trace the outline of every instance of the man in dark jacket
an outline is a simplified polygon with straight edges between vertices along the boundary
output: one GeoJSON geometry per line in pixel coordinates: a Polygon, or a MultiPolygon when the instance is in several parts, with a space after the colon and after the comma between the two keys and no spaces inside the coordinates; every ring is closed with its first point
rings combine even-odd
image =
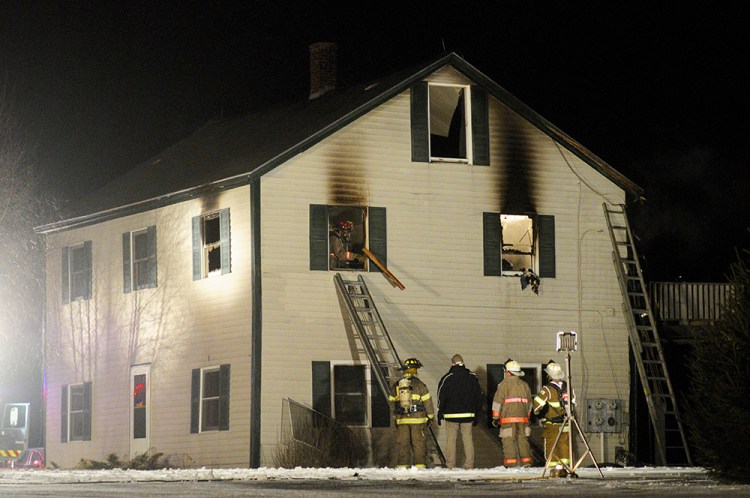
{"type": "Polygon", "coordinates": [[[483,396],[477,376],[465,367],[461,355],[456,354],[452,358],[452,365],[448,373],[443,376],[438,385],[438,422],[440,426],[442,419],[446,421],[447,442],[445,452],[446,464],[448,468],[454,468],[456,464],[456,444],[457,436],[460,432],[465,453],[464,468],[469,469],[473,468],[474,462],[474,448],[472,436],[472,427],[477,425],[483,401],[483,396]]]}

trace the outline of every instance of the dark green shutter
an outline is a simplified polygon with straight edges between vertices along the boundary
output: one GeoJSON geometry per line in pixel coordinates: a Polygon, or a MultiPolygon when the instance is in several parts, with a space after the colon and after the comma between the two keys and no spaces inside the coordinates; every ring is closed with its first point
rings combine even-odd
{"type": "Polygon", "coordinates": [[[190,433],[199,433],[200,392],[201,374],[201,369],[197,368],[192,370],[191,381],[191,406],[190,429],[190,433]]]}
{"type": "Polygon", "coordinates": [[[505,373],[505,369],[504,364],[487,364],[487,413],[488,417],[487,424],[490,429],[492,426],[492,403],[499,383],[503,380],[505,373]]]}
{"type": "Polygon", "coordinates": [[[471,86],[471,128],[472,132],[473,164],[488,166],[490,163],[489,120],[488,97],[485,89],[480,87],[471,86]]]}
{"type": "Polygon", "coordinates": [[[429,90],[427,82],[422,81],[411,87],[411,133],[412,155],[412,162],[429,162],[430,158],[429,131],[429,90]]]}
{"type": "Polygon", "coordinates": [[[149,259],[148,268],[149,269],[148,282],[149,287],[153,288],[157,287],[157,249],[156,230],[156,226],[150,226],[147,230],[147,239],[149,259]]]}
{"type": "Polygon", "coordinates": [[[309,244],[310,256],[310,270],[318,270],[327,271],[329,263],[328,232],[328,207],[325,205],[318,205],[312,204],[310,207],[309,244]]]}
{"type": "MultiPolygon", "coordinates": [[[[387,400],[388,393],[383,394],[380,389],[378,384],[375,380],[373,371],[371,374],[371,419],[372,427],[390,427],[391,413],[390,404],[387,400]]],[[[384,372],[387,370],[383,367],[380,367],[384,372]]],[[[370,368],[377,368],[373,366],[370,368]]]]}
{"type": "Polygon", "coordinates": [[[128,293],[132,291],[131,274],[131,232],[127,232],[122,235],[123,259],[123,292],[128,293]]]}
{"type": "Polygon", "coordinates": [[[63,385],[61,392],[61,442],[65,443],[68,442],[68,385],[63,385]]]}
{"type": "Polygon", "coordinates": [[[556,274],[555,253],[555,223],[554,216],[546,215],[538,215],[539,231],[539,278],[555,278],[556,274]]]}
{"type": "Polygon", "coordinates": [[[501,254],[502,250],[501,245],[501,225],[499,213],[484,212],[483,215],[483,249],[484,271],[484,276],[501,276],[501,254]]]}
{"type": "Polygon", "coordinates": [[[312,403],[313,409],[330,417],[331,415],[331,375],[330,362],[326,361],[312,361],[312,403]]]}
{"type": "Polygon", "coordinates": [[[222,275],[227,274],[231,272],[231,249],[230,218],[230,212],[228,208],[220,210],[220,237],[221,259],[221,271],[222,275]]]}
{"type": "Polygon", "coordinates": [[[62,278],[61,282],[62,298],[62,303],[66,304],[70,303],[70,282],[69,259],[69,247],[63,247],[62,249],[61,274],[62,278]]]}
{"type": "Polygon", "coordinates": [[[230,396],[230,364],[225,364],[220,366],[220,387],[219,410],[219,430],[222,431],[229,430],[230,396]]]}
{"type": "Polygon", "coordinates": [[[82,440],[87,441],[91,441],[92,409],[92,387],[91,382],[85,382],[83,385],[83,401],[84,405],[83,412],[83,429],[82,440]]]}
{"type": "Polygon", "coordinates": [[[193,280],[200,280],[202,277],[202,268],[201,264],[202,258],[202,251],[203,247],[201,229],[201,216],[196,216],[192,218],[192,239],[193,259],[193,280]]]}
{"type": "Polygon", "coordinates": [[[84,250],[84,256],[85,260],[86,276],[85,284],[86,286],[84,296],[85,299],[90,299],[92,296],[93,273],[92,262],[92,241],[85,241],[83,246],[84,250]]]}
{"type": "MultiPolygon", "coordinates": [[[[368,241],[369,249],[379,260],[385,266],[387,266],[387,235],[386,212],[386,208],[376,207],[370,207],[368,210],[368,241]]],[[[377,265],[371,263],[369,266],[369,272],[381,272],[377,265]]]]}

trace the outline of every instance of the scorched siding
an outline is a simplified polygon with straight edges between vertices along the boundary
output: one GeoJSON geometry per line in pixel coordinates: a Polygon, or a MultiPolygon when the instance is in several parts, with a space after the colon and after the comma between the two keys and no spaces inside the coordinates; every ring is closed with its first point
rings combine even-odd
{"type": "MultiPolygon", "coordinates": [[[[582,379],[583,357],[587,361],[586,382],[577,387],[579,397],[617,395],[616,386],[628,386],[627,333],[620,310],[621,299],[610,255],[611,250],[601,206],[603,201],[624,202],[624,192],[497,101],[490,98],[491,163],[489,167],[450,163],[411,163],[409,96],[407,90],[265,176],[262,182],[263,242],[263,453],[266,465],[277,440],[282,397],[288,397],[311,404],[311,362],[315,360],[346,360],[354,357],[330,272],[309,270],[309,204],[346,204],[385,207],[387,211],[388,265],[406,287],[403,292],[393,287],[378,273],[363,274],[401,357],[416,356],[426,365],[419,373],[433,391],[441,375],[448,369],[450,356],[459,351],[483,380],[486,363],[501,363],[510,356],[524,363],[540,364],[562,356],[554,351],[557,330],[577,330],[581,335],[581,348],[573,364],[575,378],[582,379]],[[538,297],[528,288],[522,291],[517,277],[484,277],[482,266],[482,212],[500,212],[507,179],[503,166],[514,166],[508,148],[525,144],[531,196],[538,213],[555,216],[557,278],[543,279],[538,297]],[[609,357],[621,359],[609,366],[609,357]]],[[[435,74],[440,82],[468,83],[450,69],[435,74]]],[[[479,464],[497,465],[496,448],[483,448],[479,464]]]]}

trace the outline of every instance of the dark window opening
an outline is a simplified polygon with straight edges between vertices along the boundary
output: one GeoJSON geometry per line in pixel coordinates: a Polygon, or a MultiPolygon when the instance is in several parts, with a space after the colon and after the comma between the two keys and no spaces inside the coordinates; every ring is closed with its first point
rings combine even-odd
{"type": "Polygon", "coordinates": [[[203,370],[201,405],[201,431],[219,430],[219,423],[220,419],[219,415],[220,405],[220,373],[218,369],[203,370]]]}
{"type": "Polygon", "coordinates": [[[465,98],[467,91],[466,87],[429,85],[429,94],[430,153],[432,158],[453,159],[468,159],[467,152],[467,127],[465,98]]]}
{"type": "Polygon", "coordinates": [[[367,414],[368,408],[367,403],[369,398],[367,386],[366,371],[366,365],[333,365],[333,388],[334,418],[338,421],[348,425],[367,426],[367,414]]]}
{"type": "Polygon", "coordinates": [[[215,272],[221,272],[222,265],[221,252],[220,219],[219,213],[215,213],[203,218],[203,240],[207,274],[211,274],[215,272]]]}
{"type": "Polygon", "coordinates": [[[367,208],[352,206],[328,206],[329,241],[329,270],[368,270],[368,259],[363,252],[363,248],[367,247],[367,232],[366,228],[367,208]]]}

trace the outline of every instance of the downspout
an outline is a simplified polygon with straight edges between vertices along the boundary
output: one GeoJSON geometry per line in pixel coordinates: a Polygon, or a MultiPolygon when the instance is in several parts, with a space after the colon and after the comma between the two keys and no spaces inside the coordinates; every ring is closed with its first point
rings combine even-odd
{"type": "Polygon", "coordinates": [[[261,200],[260,177],[254,177],[250,182],[251,268],[251,294],[252,306],[251,339],[250,419],[249,462],[249,468],[259,468],[261,463],[261,402],[262,340],[262,276],[261,253],[261,200]]]}

